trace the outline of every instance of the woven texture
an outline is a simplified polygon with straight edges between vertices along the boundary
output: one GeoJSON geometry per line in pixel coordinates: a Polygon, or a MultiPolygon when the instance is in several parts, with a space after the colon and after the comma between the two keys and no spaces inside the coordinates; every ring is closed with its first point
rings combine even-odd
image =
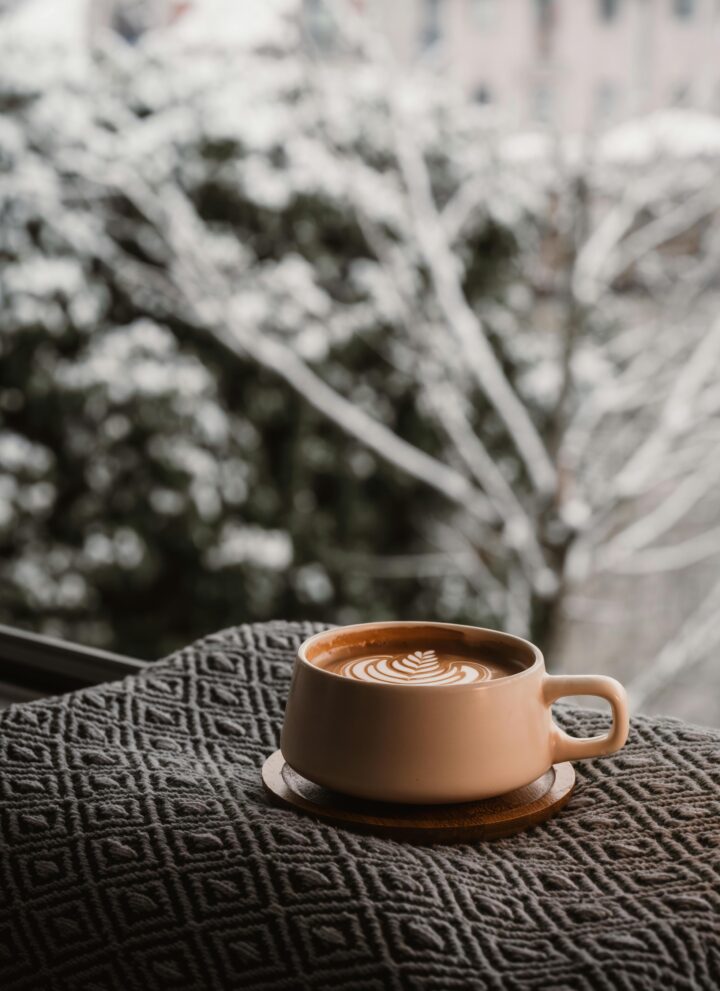
{"type": "MultiPolygon", "coordinates": [[[[263,759],[276,747],[294,651],[314,626],[278,623],[242,627],[206,638],[138,678],[12,708],[1,714],[0,987],[5,991],[111,991],[242,989],[498,989],[713,989],[720,987],[720,735],[668,720],[636,719],[628,746],[615,757],[577,764],[578,788],[570,804],[556,819],[523,835],[483,845],[416,847],[340,831],[266,804],[258,779],[263,759]]],[[[605,725],[602,715],[565,707],[558,718],[571,733],[597,733],[605,725]]]]}

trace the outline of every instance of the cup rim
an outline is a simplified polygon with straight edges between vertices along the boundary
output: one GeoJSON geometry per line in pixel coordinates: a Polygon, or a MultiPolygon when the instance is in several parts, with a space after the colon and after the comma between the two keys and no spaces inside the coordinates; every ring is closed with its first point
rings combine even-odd
{"type": "Polygon", "coordinates": [[[311,636],[301,643],[297,652],[297,661],[322,676],[344,682],[366,690],[396,690],[420,692],[435,690],[446,692],[463,692],[487,690],[509,682],[528,677],[544,665],[544,655],[537,646],[527,639],[495,629],[464,624],[417,620],[410,621],[388,621],[332,626],[311,636]],[[467,684],[447,685],[402,685],[383,682],[360,681],[351,679],[313,663],[306,655],[307,649],[319,640],[339,630],[351,632],[353,631],[395,629],[399,627],[409,630],[418,627],[433,627],[446,630],[456,630],[461,632],[488,633],[508,643],[520,645],[529,650],[534,658],[532,663],[522,670],[499,678],[467,684]]]}

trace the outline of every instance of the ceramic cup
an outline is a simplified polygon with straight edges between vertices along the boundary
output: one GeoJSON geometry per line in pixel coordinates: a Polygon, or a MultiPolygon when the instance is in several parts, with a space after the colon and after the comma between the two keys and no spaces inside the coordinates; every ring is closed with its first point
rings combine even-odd
{"type": "Polygon", "coordinates": [[[361,798],[393,802],[431,804],[472,801],[503,794],[535,781],[557,762],[601,756],[615,752],[625,744],[629,725],[626,696],[622,684],[609,677],[593,675],[548,676],[541,651],[530,642],[503,632],[453,624],[414,622],[358,624],[326,631],[308,639],[298,649],[281,737],[281,749],[286,762],[305,778],[327,788],[361,798]],[[349,678],[320,665],[335,653],[364,656],[388,654],[395,645],[404,651],[408,645],[422,651],[439,651],[508,666],[507,676],[456,684],[399,684],[349,678]],[[596,695],[611,702],[613,723],[608,733],[591,738],[572,738],[552,720],[551,703],[565,695],[596,695]]]}

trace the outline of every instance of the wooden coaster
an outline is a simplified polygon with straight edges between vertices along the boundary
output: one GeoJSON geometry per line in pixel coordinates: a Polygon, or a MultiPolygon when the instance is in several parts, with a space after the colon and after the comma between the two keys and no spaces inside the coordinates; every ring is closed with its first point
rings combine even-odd
{"type": "Polygon", "coordinates": [[[567,803],[575,788],[575,773],[572,764],[567,762],[554,765],[548,772],[528,785],[504,795],[476,802],[442,805],[423,805],[393,804],[362,800],[331,791],[308,781],[287,765],[279,749],[265,761],[262,770],[262,779],[265,790],[272,800],[279,804],[335,825],[358,831],[415,843],[443,842],[448,843],[505,837],[525,830],[550,818],[567,803]]]}

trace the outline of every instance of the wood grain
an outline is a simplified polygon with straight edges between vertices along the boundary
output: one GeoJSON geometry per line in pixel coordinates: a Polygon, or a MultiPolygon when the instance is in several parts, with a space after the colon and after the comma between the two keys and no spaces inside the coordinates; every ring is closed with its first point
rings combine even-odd
{"type": "Polygon", "coordinates": [[[571,763],[557,764],[535,781],[508,794],[476,802],[445,805],[426,805],[422,806],[365,801],[330,791],[305,779],[286,764],[279,749],[266,760],[262,770],[262,781],[266,792],[273,802],[323,821],[352,830],[418,843],[444,842],[448,843],[495,839],[523,831],[548,819],[559,811],[569,800],[575,787],[575,772],[571,763]]]}

